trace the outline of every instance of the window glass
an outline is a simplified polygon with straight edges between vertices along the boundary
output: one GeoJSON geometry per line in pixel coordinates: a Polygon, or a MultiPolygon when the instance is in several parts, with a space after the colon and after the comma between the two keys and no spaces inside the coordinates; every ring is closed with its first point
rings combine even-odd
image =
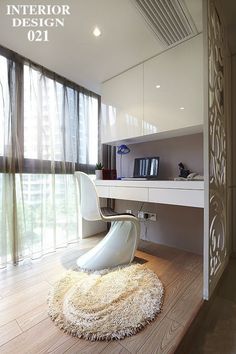
{"type": "Polygon", "coordinates": [[[60,83],[49,78],[43,75],[38,71],[33,69],[25,64],[24,69],[24,158],[57,161],[78,162],[82,164],[94,164],[97,162],[98,148],[98,99],[79,92],[79,108],[78,105],[78,92],[72,88],[64,86],[60,83]]]}

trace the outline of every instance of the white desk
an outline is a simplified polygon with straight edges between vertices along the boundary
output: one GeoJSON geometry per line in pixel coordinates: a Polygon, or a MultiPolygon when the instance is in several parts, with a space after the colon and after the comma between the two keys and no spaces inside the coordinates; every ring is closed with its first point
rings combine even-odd
{"type": "Polygon", "coordinates": [[[95,180],[95,184],[99,195],[99,197],[106,198],[130,200],[166,204],[203,208],[204,206],[204,181],[131,181],[109,180],[95,180]]]}

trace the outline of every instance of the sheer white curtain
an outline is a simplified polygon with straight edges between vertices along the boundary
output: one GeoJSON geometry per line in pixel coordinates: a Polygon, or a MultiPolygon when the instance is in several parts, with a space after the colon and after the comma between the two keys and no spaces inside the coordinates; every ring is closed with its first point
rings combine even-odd
{"type": "Polygon", "coordinates": [[[73,172],[78,169],[86,171],[92,171],[97,160],[98,156],[98,97],[76,86],[46,70],[26,61],[15,62],[0,55],[0,166],[1,170],[0,179],[0,266],[4,267],[10,261],[17,262],[27,257],[35,258],[76,241],[80,238],[79,231],[78,206],[76,186],[73,172]]]}

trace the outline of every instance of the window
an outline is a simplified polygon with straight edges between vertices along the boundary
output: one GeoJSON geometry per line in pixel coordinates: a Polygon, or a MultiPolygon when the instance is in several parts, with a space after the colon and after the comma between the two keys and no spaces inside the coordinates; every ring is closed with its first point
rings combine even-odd
{"type": "Polygon", "coordinates": [[[25,158],[45,160],[77,162],[77,145],[78,125],[79,127],[77,106],[78,96],[78,92],[68,87],[64,87],[62,84],[42,75],[39,71],[33,69],[28,65],[24,65],[24,154],[25,158]]]}
{"type": "Polygon", "coordinates": [[[80,228],[78,214],[78,205],[75,180],[73,174],[75,170],[82,170],[86,172],[93,172],[98,158],[98,116],[100,101],[99,96],[23,58],[12,52],[0,47],[0,267],[5,267],[8,261],[17,262],[27,257],[36,258],[57,248],[78,240],[80,228]]]}
{"type": "Polygon", "coordinates": [[[16,169],[22,168],[22,172],[33,173],[41,172],[46,173],[54,172],[59,173],[72,173],[76,170],[92,171],[98,159],[98,121],[99,99],[97,95],[78,86],[40,67],[22,59],[15,63],[4,56],[0,56],[0,125],[1,129],[0,150],[0,156],[9,155],[7,151],[13,149],[16,160],[23,160],[15,164],[16,169]],[[21,79],[23,84],[19,95],[16,86],[21,79]],[[15,110],[15,117],[9,120],[11,110],[15,110]]]}

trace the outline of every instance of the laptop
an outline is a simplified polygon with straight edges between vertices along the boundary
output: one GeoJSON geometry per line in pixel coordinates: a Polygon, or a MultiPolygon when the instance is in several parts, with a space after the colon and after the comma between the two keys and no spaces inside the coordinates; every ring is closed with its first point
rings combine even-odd
{"type": "Polygon", "coordinates": [[[145,157],[141,158],[135,158],[134,162],[134,166],[133,177],[125,177],[121,179],[123,180],[154,180],[158,178],[159,168],[159,162],[160,158],[158,157],[145,157]]]}

